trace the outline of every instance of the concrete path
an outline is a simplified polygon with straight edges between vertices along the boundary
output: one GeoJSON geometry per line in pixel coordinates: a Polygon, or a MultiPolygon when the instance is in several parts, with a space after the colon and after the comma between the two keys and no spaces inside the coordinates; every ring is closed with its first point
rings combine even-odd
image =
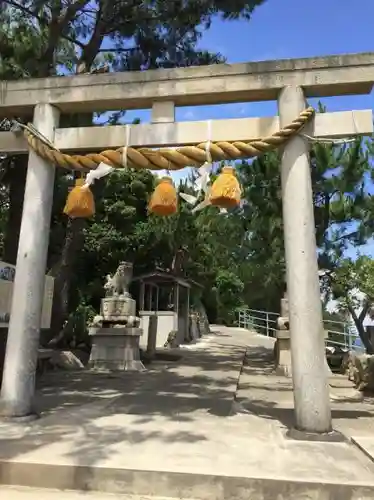
{"type": "MultiPolygon", "coordinates": [[[[39,393],[43,397],[38,401],[46,416],[29,426],[0,425],[0,479],[2,483],[62,489],[95,490],[112,493],[221,500],[328,498],[374,498],[374,463],[352,443],[325,443],[292,441],[285,436],[288,426],[292,425],[292,391],[289,379],[272,374],[271,359],[272,341],[243,330],[220,327],[197,344],[180,350],[182,357],[177,361],[157,363],[144,373],[108,377],[82,372],[48,375],[48,380],[40,384],[39,393]]],[[[335,426],[348,434],[350,424],[361,419],[371,419],[373,405],[344,402],[344,408],[335,411],[335,426]]]]}
{"type": "MultiPolygon", "coordinates": [[[[287,427],[292,427],[294,423],[292,379],[276,375],[273,370],[273,358],[271,350],[274,340],[262,337],[251,336],[249,341],[250,349],[248,349],[237,391],[236,402],[236,411],[273,419],[282,423],[287,427]]],[[[330,378],[330,395],[334,429],[340,431],[355,444],[374,462],[374,398],[361,398],[357,399],[358,391],[354,390],[352,384],[345,375],[334,374],[330,378]]]]}
{"type": "MultiPolygon", "coordinates": [[[[250,413],[280,421],[287,427],[294,426],[293,397],[292,379],[274,373],[274,365],[272,351],[273,340],[265,337],[257,337],[252,335],[249,340],[249,348],[246,355],[236,394],[236,408],[238,412],[250,413]]],[[[353,385],[345,375],[333,374],[329,379],[331,404],[334,428],[344,433],[349,437],[369,437],[374,436],[374,399],[358,397],[359,392],[353,389],[353,385]]]]}

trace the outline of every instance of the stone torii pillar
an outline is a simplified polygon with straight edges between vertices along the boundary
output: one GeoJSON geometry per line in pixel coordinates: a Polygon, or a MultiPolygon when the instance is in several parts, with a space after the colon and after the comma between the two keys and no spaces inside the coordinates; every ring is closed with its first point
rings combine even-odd
{"type": "MultiPolygon", "coordinates": [[[[312,433],[327,433],[332,431],[332,426],[328,379],[325,367],[325,353],[322,311],[319,285],[314,213],[308,143],[302,136],[296,136],[290,140],[283,150],[281,169],[284,231],[291,344],[291,353],[296,425],[296,430],[312,433]]],[[[278,102],[281,127],[294,120],[305,107],[305,100],[302,88],[289,86],[281,91],[278,102]]]]}
{"type": "MultiPolygon", "coordinates": [[[[45,281],[45,275],[54,187],[55,167],[38,156],[34,151],[30,150],[29,157],[17,259],[7,343],[0,402],[0,416],[12,418],[33,418],[33,402],[35,387],[35,377],[45,281]]],[[[59,110],[48,104],[37,104],[34,111],[34,126],[49,140],[54,141],[54,133],[59,121],[59,110]]]]}

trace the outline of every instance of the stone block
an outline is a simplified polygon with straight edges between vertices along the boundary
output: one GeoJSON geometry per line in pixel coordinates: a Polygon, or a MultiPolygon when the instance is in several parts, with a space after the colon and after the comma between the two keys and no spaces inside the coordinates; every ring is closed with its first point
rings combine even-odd
{"type": "Polygon", "coordinates": [[[152,108],[151,119],[152,123],[173,123],[175,120],[175,107],[174,102],[170,101],[162,101],[158,102],[153,102],[152,108]]]}
{"type": "Polygon", "coordinates": [[[144,366],[140,360],[139,339],[143,332],[140,328],[115,327],[107,328],[103,327],[99,328],[91,327],[89,332],[92,337],[92,345],[89,363],[90,368],[96,370],[112,370],[139,371],[144,370],[144,366]]]}
{"type": "Polygon", "coordinates": [[[289,329],[284,329],[280,330],[277,330],[276,335],[277,339],[288,340],[290,341],[290,333],[289,329]]]}
{"type": "Polygon", "coordinates": [[[347,367],[347,371],[348,379],[353,382],[356,388],[361,391],[365,391],[364,390],[372,392],[374,391],[374,355],[362,354],[357,354],[353,352],[348,353],[348,358],[345,363],[347,367]]]}
{"type": "Polygon", "coordinates": [[[149,359],[153,359],[155,357],[157,344],[157,337],[158,321],[158,317],[155,315],[151,315],[149,318],[148,328],[147,349],[147,355],[149,359]]]}
{"type": "Polygon", "coordinates": [[[291,342],[289,330],[277,330],[277,339],[274,346],[274,352],[276,372],[288,377],[292,376],[291,350],[290,342],[291,342]]]}
{"type": "Polygon", "coordinates": [[[199,331],[200,337],[204,336],[202,335],[207,335],[211,333],[210,330],[209,322],[205,309],[201,306],[197,313],[197,323],[199,331]]]}
{"type": "Polygon", "coordinates": [[[281,300],[281,316],[284,317],[288,318],[289,316],[289,306],[288,299],[287,297],[283,297],[281,300]]]}
{"type": "Polygon", "coordinates": [[[201,337],[201,334],[199,330],[198,322],[198,318],[197,314],[190,313],[189,318],[189,340],[194,341],[201,337]]]}
{"type": "Polygon", "coordinates": [[[123,322],[127,323],[129,321],[129,317],[136,317],[136,304],[135,300],[127,297],[121,297],[116,296],[112,297],[107,297],[101,300],[101,315],[104,321],[114,323],[119,322],[123,322]]]}
{"type": "Polygon", "coordinates": [[[290,318],[281,316],[277,318],[277,323],[276,321],[277,329],[280,330],[284,330],[288,331],[289,329],[289,319],[290,318]]]}
{"type": "Polygon", "coordinates": [[[143,332],[141,328],[136,327],[116,326],[110,327],[89,327],[89,335],[94,337],[95,336],[114,337],[133,336],[138,337],[142,336],[143,332]]]}
{"type": "MultiPolygon", "coordinates": [[[[274,346],[274,353],[276,372],[288,377],[292,377],[291,347],[291,337],[289,329],[280,329],[276,331],[276,335],[277,339],[274,346]]],[[[328,375],[331,374],[331,370],[328,365],[326,359],[325,367],[327,371],[328,375]]],[[[324,329],[323,333],[326,340],[328,337],[328,331],[324,329]]],[[[277,318],[280,319],[288,319],[286,318],[277,318]]]]}
{"type": "Polygon", "coordinates": [[[85,368],[82,362],[75,354],[70,351],[53,351],[51,355],[50,360],[51,365],[57,368],[64,370],[77,370],[85,368]]]}

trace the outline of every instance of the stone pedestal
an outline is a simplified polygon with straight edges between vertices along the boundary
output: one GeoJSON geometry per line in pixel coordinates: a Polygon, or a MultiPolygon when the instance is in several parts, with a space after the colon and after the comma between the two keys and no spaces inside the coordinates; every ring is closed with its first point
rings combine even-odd
{"type": "Polygon", "coordinates": [[[291,350],[290,339],[290,331],[285,329],[286,330],[277,330],[277,339],[274,347],[275,351],[275,360],[276,372],[280,374],[289,377],[293,376],[292,375],[291,350]]]}
{"type": "Polygon", "coordinates": [[[281,300],[281,315],[277,320],[276,343],[275,341],[274,350],[276,373],[283,375],[287,377],[292,377],[291,346],[289,324],[289,308],[287,294],[285,291],[284,297],[281,300]]]}
{"type": "Polygon", "coordinates": [[[151,360],[155,358],[156,354],[157,346],[157,337],[158,321],[158,317],[155,315],[149,317],[148,329],[147,350],[146,348],[148,359],[150,359],[151,360]]]}
{"type": "Polygon", "coordinates": [[[89,364],[90,368],[97,370],[103,370],[140,371],[146,369],[140,360],[139,341],[143,329],[131,327],[90,327],[89,334],[92,338],[92,346],[89,364]]]}
{"type": "Polygon", "coordinates": [[[100,315],[95,317],[92,325],[89,329],[89,334],[92,338],[92,345],[89,363],[90,369],[99,370],[141,371],[145,369],[140,359],[140,350],[139,345],[143,330],[139,328],[140,318],[136,317],[136,303],[128,292],[128,288],[132,274],[132,263],[121,261],[114,276],[108,275],[104,287],[107,296],[101,300],[100,315]]]}
{"type": "Polygon", "coordinates": [[[106,297],[101,300],[101,314],[103,322],[118,323],[126,323],[131,322],[131,319],[135,319],[136,311],[136,304],[135,300],[130,297],[122,297],[114,296],[112,297],[106,297]]]}
{"type": "Polygon", "coordinates": [[[281,317],[285,318],[289,318],[289,307],[288,300],[286,292],[281,300],[281,317]]]}
{"type": "Polygon", "coordinates": [[[191,313],[189,316],[189,337],[191,341],[195,341],[201,337],[200,332],[198,326],[198,318],[196,314],[191,313]]]}
{"type": "MultiPolygon", "coordinates": [[[[291,347],[291,340],[290,333],[289,329],[278,329],[276,333],[277,340],[276,341],[274,347],[275,363],[276,373],[283,375],[287,377],[292,377],[291,347]]],[[[330,375],[331,371],[326,359],[325,361],[325,369],[327,374],[330,375]]],[[[324,339],[328,339],[328,331],[324,331],[324,339]]],[[[278,323],[281,327],[283,318],[279,318],[278,323]]]]}

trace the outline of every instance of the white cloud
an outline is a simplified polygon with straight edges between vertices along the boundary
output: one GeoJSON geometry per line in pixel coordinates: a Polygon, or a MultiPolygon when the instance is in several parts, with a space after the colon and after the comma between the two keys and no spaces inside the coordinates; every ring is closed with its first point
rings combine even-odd
{"type": "Polygon", "coordinates": [[[187,120],[191,120],[195,119],[195,113],[193,111],[189,110],[190,111],[186,111],[183,116],[183,119],[187,120]]]}

